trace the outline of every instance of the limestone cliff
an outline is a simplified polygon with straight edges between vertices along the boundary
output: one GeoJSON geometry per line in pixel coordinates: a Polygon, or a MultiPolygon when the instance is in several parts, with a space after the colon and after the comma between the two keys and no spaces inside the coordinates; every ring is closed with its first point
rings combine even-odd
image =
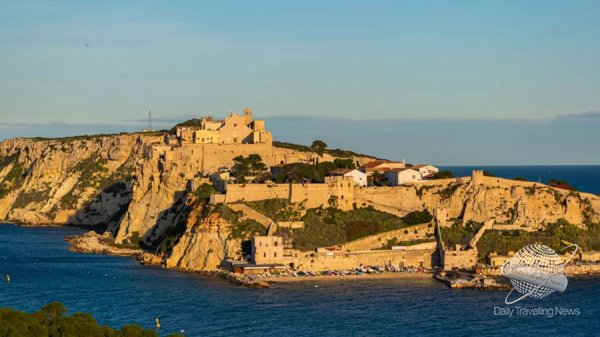
{"type": "Polygon", "coordinates": [[[355,191],[353,200],[356,204],[366,206],[370,205],[380,210],[401,215],[417,210],[442,208],[446,210],[449,218],[463,218],[465,223],[470,220],[481,222],[494,218],[496,222],[515,229],[534,230],[563,218],[574,224],[581,224],[588,220],[595,222],[600,221],[600,198],[592,194],[564,190],[537,183],[516,181],[501,178],[481,177],[474,179],[468,177],[416,183],[402,187],[388,187],[366,188],[355,191]]]}
{"type": "Polygon", "coordinates": [[[86,136],[57,139],[13,139],[0,142],[0,219],[25,222],[33,224],[52,223],[86,225],[117,224],[131,200],[131,183],[135,174],[137,162],[143,161],[143,145],[157,137],[143,137],[138,134],[127,135],[99,136],[90,137],[86,136]]]}

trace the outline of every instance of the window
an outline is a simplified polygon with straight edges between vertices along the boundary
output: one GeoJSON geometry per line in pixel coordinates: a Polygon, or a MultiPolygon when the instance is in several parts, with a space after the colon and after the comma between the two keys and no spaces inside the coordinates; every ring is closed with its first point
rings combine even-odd
{"type": "Polygon", "coordinates": [[[275,248],[276,247],[278,246],[278,242],[276,240],[274,243],[275,248]]]}
{"type": "Polygon", "coordinates": [[[261,243],[260,241],[259,246],[262,247],[262,242],[261,243]]]}
{"type": "Polygon", "coordinates": [[[274,253],[274,257],[277,257],[277,253],[275,251],[274,253]]]}
{"type": "Polygon", "coordinates": [[[267,252],[263,253],[263,257],[266,258],[266,253],[267,252]]]}

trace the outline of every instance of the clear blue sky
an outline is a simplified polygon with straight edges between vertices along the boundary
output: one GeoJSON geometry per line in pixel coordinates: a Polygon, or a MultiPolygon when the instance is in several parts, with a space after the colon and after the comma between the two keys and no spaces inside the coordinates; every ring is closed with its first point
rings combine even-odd
{"type": "Polygon", "coordinates": [[[142,128],[148,109],[164,122],[209,114],[219,116],[251,106],[256,116],[275,121],[275,139],[283,140],[297,132],[293,125],[299,116],[308,121],[308,130],[293,140],[309,144],[317,135],[333,146],[359,149],[391,158],[404,157],[443,164],[494,164],[493,158],[477,158],[475,148],[483,144],[497,147],[498,155],[515,163],[547,164],[600,163],[600,150],[584,151],[580,144],[600,144],[600,136],[578,132],[579,128],[599,127],[599,119],[583,113],[600,110],[600,1],[254,1],[0,1],[0,139],[22,136],[125,131],[142,128]],[[554,142],[568,146],[569,152],[535,159],[514,150],[538,151],[531,143],[554,142]],[[385,125],[389,138],[366,137],[348,140],[344,132],[365,125],[385,125]],[[461,126],[486,124],[471,133],[480,135],[479,144],[472,144],[467,137],[458,148],[444,140],[465,137],[449,127],[462,120],[461,126]],[[546,132],[535,139],[522,135],[503,144],[501,135],[526,131],[525,124],[539,127],[558,126],[558,133],[546,132]],[[324,117],[341,121],[333,124],[340,136],[318,131],[324,117]],[[426,146],[417,152],[400,141],[407,137],[426,146]],[[559,123],[563,118],[582,119],[583,123],[559,123]],[[398,144],[393,151],[384,149],[390,141],[398,144]],[[434,130],[436,137],[421,137],[434,130]]]}

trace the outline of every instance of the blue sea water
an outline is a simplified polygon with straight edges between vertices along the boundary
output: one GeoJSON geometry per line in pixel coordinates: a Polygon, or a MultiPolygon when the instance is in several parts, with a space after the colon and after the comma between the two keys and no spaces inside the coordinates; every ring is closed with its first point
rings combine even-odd
{"type": "MultiPolygon", "coordinates": [[[[510,308],[546,310],[537,316],[514,312],[511,317],[499,314],[499,308],[506,308],[504,301],[507,291],[452,290],[430,278],[410,278],[346,280],[340,282],[312,281],[273,285],[271,289],[254,290],[236,287],[221,279],[145,266],[130,258],[69,252],[62,237],[85,232],[75,228],[24,228],[2,223],[0,230],[0,306],[33,312],[51,301],[64,302],[70,313],[89,312],[102,324],[116,328],[131,323],[154,329],[156,317],[161,321],[160,336],[184,330],[187,336],[313,336],[317,335],[340,336],[396,336],[400,335],[433,336],[518,336],[526,334],[533,336],[598,336],[600,329],[600,277],[570,278],[567,290],[539,300],[525,299],[510,308]],[[578,309],[579,315],[561,315],[556,308],[578,309]],[[10,274],[11,282],[6,281],[5,274],[10,274]]],[[[505,173],[510,177],[527,175],[519,170],[505,173]]],[[[482,167],[500,176],[502,170],[482,167]]],[[[559,176],[571,182],[573,177],[559,176]]],[[[597,174],[591,169],[589,179],[597,174]]],[[[579,190],[587,190],[585,184],[579,190]]]]}

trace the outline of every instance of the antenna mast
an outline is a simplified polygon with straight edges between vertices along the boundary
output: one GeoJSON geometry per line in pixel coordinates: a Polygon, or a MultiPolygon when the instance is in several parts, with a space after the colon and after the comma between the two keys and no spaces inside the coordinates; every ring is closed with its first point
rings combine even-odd
{"type": "Polygon", "coordinates": [[[152,114],[150,110],[149,112],[149,126],[148,131],[152,131],[152,114]]]}

